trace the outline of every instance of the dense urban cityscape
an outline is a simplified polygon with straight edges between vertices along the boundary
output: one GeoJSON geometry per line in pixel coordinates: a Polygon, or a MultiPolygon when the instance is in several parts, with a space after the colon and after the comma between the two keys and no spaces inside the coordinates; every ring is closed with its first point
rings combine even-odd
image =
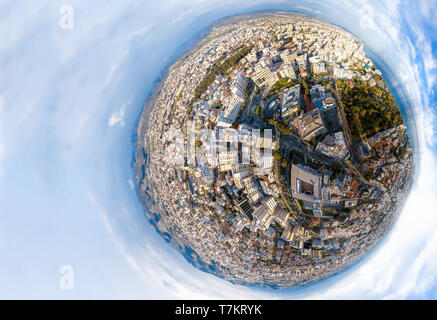
{"type": "Polygon", "coordinates": [[[410,189],[414,172],[412,149],[399,109],[380,72],[364,52],[364,44],[343,29],[315,18],[299,14],[276,13],[234,17],[216,24],[206,38],[173,65],[143,112],[138,124],[138,144],[135,156],[135,169],[138,192],[147,216],[158,231],[170,244],[182,250],[188,260],[198,267],[235,283],[263,285],[279,288],[309,283],[336,273],[357,260],[372,248],[392,224],[410,189]]]}

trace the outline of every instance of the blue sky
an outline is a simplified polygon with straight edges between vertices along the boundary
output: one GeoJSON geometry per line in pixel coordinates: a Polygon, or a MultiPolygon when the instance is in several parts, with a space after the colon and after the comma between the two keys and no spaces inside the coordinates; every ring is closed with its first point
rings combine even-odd
{"type": "Polygon", "coordinates": [[[246,298],[437,298],[437,232],[436,111],[437,25],[431,14],[437,10],[436,1],[326,1],[220,1],[92,1],[13,1],[0,1],[0,230],[0,298],[246,298]],[[305,288],[280,290],[252,289],[232,284],[200,271],[188,264],[178,252],[167,245],[146,221],[132,185],[133,174],[130,166],[132,128],[159,75],[183,45],[214,20],[233,14],[256,11],[267,8],[305,12],[342,26],[364,40],[373,60],[378,63],[398,98],[415,140],[419,158],[415,184],[403,211],[392,231],[375,250],[361,262],[342,274],[305,288]],[[71,265],[74,271],[74,290],[63,290],[59,285],[62,265],[71,265]],[[74,11],[74,29],[62,29],[60,7],[69,4],[74,11]]]}

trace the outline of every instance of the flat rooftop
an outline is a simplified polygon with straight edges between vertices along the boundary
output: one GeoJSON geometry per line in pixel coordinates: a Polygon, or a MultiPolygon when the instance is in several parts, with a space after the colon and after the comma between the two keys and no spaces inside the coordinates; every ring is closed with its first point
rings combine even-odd
{"type": "Polygon", "coordinates": [[[313,202],[321,200],[322,175],[308,167],[303,166],[299,164],[293,164],[291,169],[290,176],[290,182],[293,195],[296,199],[313,202]]]}

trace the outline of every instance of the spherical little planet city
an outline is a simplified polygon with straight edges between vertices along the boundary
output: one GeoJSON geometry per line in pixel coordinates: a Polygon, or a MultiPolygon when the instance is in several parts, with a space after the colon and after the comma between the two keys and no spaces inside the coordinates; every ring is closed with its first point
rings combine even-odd
{"type": "Polygon", "coordinates": [[[165,240],[172,246],[179,249],[187,260],[198,268],[234,283],[282,288],[314,282],[339,272],[365,255],[389,229],[395,220],[411,187],[414,171],[412,148],[401,113],[379,69],[366,55],[363,42],[343,29],[316,18],[300,14],[279,12],[237,16],[221,20],[212,25],[190,51],[181,56],[170,68],[145,106],[138,122],[134,168],[138,193],[148,219],[165,240]]]}

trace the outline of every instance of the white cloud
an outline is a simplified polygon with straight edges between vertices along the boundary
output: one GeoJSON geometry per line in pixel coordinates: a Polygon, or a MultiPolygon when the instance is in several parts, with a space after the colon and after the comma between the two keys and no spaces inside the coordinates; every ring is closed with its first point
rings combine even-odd
{"type": "Polygon", "coordinates": [[[135,186],[133,181],[130,179],[128,181],[129,186],[133,191],[135,187],[135,186]]]}
{"type": "Polygon", "coordinates": [[[115,126],[116,124],[120,124],[123,128],[125,125],[124,119],[126,106],[124,103],[123,105],[120,109],[120,110],[113,113],[112,114],[108,122],[108,125],[111,126],[115,126]]]}
{"type": "Polygon", "coordinates": [[[0,252],[4,250],[4,241],[2,229],[0,229],[0,252]]]}
{"type": "Polygon", "coordinates": [[[312,13],[320,15],[322,13],[318,10],[316,10],[312,8],[305,6],[296,6],[296,9],[298,9],[312,13]]]}
{"type": "Polygon", "coordinates": [[[4,123],[5,109],[5,101],[3,96],[0,96],[0,174],[1,176],[2,168],[2,160],[4,156],[5,150],[3,132],[4,123]]]}
{"type": "Polygon", "coordinates": [[[0,116],[1,118],[4,114],[4,97],[0,96],[0,116]]]}

